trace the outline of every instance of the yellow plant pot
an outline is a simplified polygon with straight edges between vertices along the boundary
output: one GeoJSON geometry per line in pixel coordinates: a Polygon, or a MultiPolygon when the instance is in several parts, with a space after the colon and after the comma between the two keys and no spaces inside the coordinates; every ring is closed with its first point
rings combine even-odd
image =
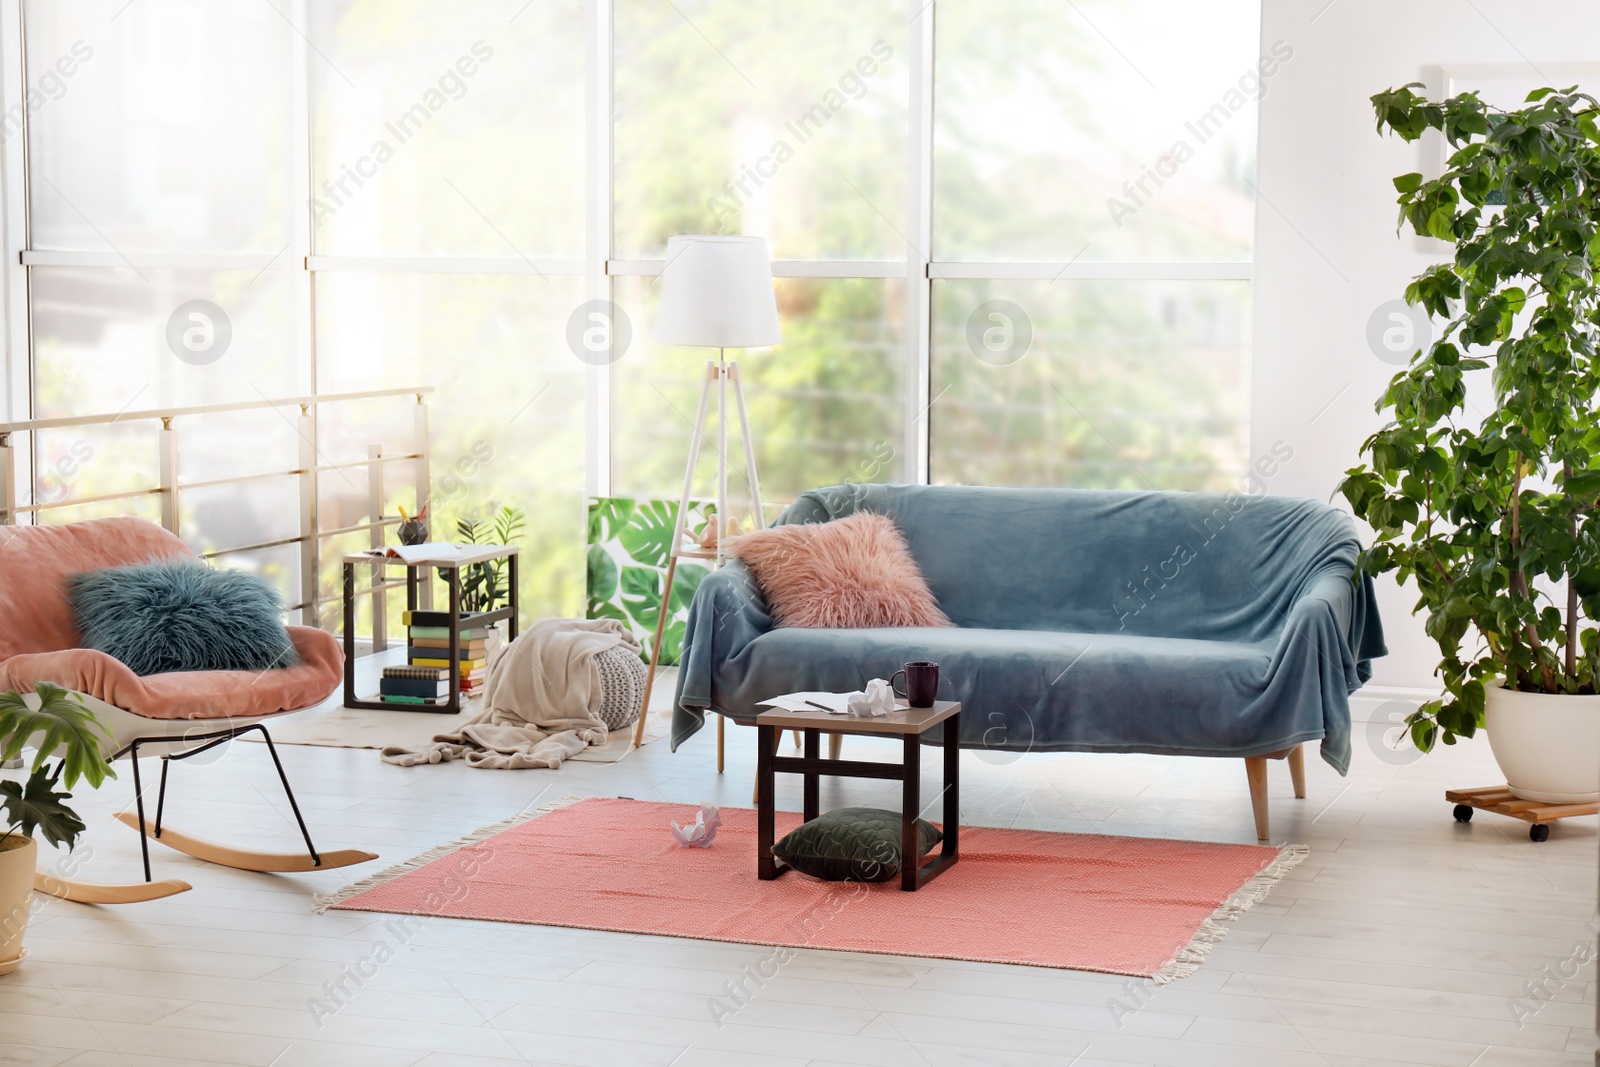
{"type": "Polygon", "coordinates": [[[0,975],[9,973],[19,966],[26,954],[22,944],[24,933],[31,911],[33,879],[37,860],[37,846],[34,839],[18,834],[0,837],[0,975]]]}

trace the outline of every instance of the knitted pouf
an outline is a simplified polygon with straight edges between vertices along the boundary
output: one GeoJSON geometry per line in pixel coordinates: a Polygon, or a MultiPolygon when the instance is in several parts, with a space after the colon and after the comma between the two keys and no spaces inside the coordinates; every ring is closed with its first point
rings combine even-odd
{"type": "Polygon", "coordinates": [[[608,728],[614,731],[628,727],[637,721],[646,681],[647,667],[638,654],[620,646],[599,654],[595,659],[601,675],[602,700],[598,715],[608,728]]]}

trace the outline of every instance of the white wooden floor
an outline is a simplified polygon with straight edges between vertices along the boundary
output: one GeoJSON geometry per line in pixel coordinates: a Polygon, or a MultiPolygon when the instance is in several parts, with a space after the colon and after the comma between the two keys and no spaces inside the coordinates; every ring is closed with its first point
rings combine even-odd
{"type": "MultiPolygon", "coordinates": [[[[1214,1065],[1218,1067],[1415,1064],[1493,1067],[1592,1064],[1595,966],[1586,963],[1517,1026],[1512,1006],[1546,970],[1557,975],[1594,940],[1587,924],[1596,903],[1596,819],[1560,824],[1546,844],[1530,844],[1523,824],[1481,813],[1470,826],[1455,825],[1440,790],[1496,781],[1483,741],[1396,768],[1373,757],[1358,734],[1355,771],[1344,781],[1310,758],[1310,799],[1292,800],[1285,767],[1273,765],[1274,840],[1309,843],[1312,856],[1231,932],[1198,975],[1156,991],[1089,973],[805,950],[720,1029],[706,1002],[769,949],[674,939],[460,921],[420,920],[396,927],[388,917],[354,913],[311,914],[310,897],[367,873],[366,867],[306,876],[255,875],[202,865],[157,847],[158,874],[189,879],[195,891],[166,901],[114,909],[50,902],[28,931],[29,963],[0,982],[0,1063],[49,1065],[408,1065],[529,1064],[796,1067],[803,1065],[1214,1065]],[[356,967],[368,973],[333,1016],[318,1019],[307,1004],[356,967]],[[1111,1001],[1140,1009],[1118,1019],[1111,1001]]],[[[730,727],[730,773],[717,777],[711,729],[673,755],[662,741],[616,765],[570,764],[558,772],[385,767],[371,751],[285,748],[286,761],[320,844],[375,848],[386,866],[543,799],[573,794],[748,805],[754,731],[730,727]]],[[[1127,756],[1031,755],[1008,761],[963,754],[966,823],[1228,841],[1253,841],[1242,762],[1127,756]]],[[[294,833],[264,749],[237,742],[214,763],[173,769],[171,823],[220,836],[271,836],[287,848],[294,833]]],[[[121,779],[82,799],[91,810],[90,856],[80,876],[107,881],[137,878],[137,840],[109,817],[132,798],[125,764],[121,779]]],[[[825,782],[824,807],[878,799],[891,784],[825,782]]]]}

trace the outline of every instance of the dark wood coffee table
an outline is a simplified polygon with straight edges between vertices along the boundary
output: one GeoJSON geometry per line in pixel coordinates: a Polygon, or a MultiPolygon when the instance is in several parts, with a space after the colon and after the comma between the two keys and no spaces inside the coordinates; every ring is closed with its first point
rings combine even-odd
{"type": "Polygon", "coordinates": [[[872,719],[834,715],[820,710],[795,712],[773,710],[758,714],[758,875],[763,880],[773,880],[790,869],[772,854],[775,830],[775,773],[794,773],[803,775],[803,820],[809,821],[819,816],[819,780],[821,775],[899,780],[903,783],[901,889],[913,892],[958,862],[960,702],[937,701],[931,709],[903,708],[884,717],[872,719]],[[920,789],[920,750],[922,734],[943,722],[944,730],[943,840],[939,857],[920,866],[916,822],[921,812],[920,789]],[[901,735],[904,743],[903,762],[895,763],[820,758],[820,734],[901,735]],[[804,738],[803,757],[779,757],[774,749],[783,730],[801,730],[804,738]]]}

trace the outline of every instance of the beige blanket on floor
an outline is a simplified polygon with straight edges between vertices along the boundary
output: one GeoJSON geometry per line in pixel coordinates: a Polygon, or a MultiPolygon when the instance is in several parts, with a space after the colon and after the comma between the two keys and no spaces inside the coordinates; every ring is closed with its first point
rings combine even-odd
{"type": "Polygon", "coordinates": [[[405,766],[463,758],[472,767],[493,769],[554,768],[589,745],[605,744],[608,730],[598,716],[603,697],[597,655],[621,644],[638,653],[639,641],[618,620],[547,619],[536,623],[495,656],[489,666],[484,694],[484,710],[454,733],[436,735],[430,743],[419,748],[389,747],[380,750],[384,762],[405,766]]]}

